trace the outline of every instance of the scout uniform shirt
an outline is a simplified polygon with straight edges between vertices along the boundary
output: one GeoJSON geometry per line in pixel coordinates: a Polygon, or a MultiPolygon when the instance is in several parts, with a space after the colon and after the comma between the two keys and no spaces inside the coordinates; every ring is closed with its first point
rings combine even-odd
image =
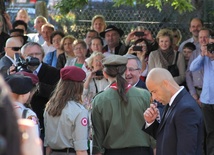
{"type": "Polygon", "coordinates": [[[92,103],[93,108],[92,109],[92,123],[94,131],[93,140],[93,152],[95,153],[99,152],[100,153],[104,153],[106,149],[116,149],[136,147],[155,147],[155,141],[147,134],[141,130],[143,124],[145,123],[143,115],[144,111],[150,106],[150,94],[147,90],[134,87],[128,88],[127,86],[126,93],[128,100],[128,105],[122,105],[120,97],[116,91],[117,86],[113,83],[109,88],[95,96],[95,97],[92,103]]]}
{"type": "Polygon", "coordinates": [[[30,109],[25,107],[22,103],[18,102],[15,102],[14,107],[15,110],[18,116],[18,118],[23,118],[23,113],[25,109],[27,109],[26,116],[25,114],[25,119],[29,119],[33,121],[37,129],[38,133],[39,136],[39,130],[40,132],[39,125],[39,121],[36,114],[30,109]]]}
{"type": "Polygon", "coordinates": [[[44,117],[45,133],[44,146],[48,146],[52,149],[58,149],[73,148],[76,150],[87,150],[88,148],[87,144],[88,138],[88,112],[83,105],[74,101],[69,101],[64,108],[60,116],[54,116],[56,117],[50,116],[47,112],[46,110],[44,113],[44,117]]]}

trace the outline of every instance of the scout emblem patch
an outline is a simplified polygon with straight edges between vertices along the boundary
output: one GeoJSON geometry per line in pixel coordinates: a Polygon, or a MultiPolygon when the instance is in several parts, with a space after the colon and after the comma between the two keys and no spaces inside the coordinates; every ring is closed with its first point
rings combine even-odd
{"type": "Polygon", "coordinates": [[[85,126],[89,123],[88,122],[87,118],[83,117],[85,118],[82,118],[81,123],[84,127],[85,126]]]}

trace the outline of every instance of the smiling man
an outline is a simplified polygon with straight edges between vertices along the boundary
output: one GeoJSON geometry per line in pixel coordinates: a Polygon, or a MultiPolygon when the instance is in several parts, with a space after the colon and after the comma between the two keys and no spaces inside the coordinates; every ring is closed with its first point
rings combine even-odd
{"type": "Polygon", "coordinates": [[[147,89],[145,83],[140,79],[142,67],[142,64],[140,60],[137,56],[131,54],[127,54],[123,56],[129,59],[128,60],[127,65],[126,64],[127,69],[125,73],[125,78],[127,82],[133,86],[141,88],[147,89]]]}

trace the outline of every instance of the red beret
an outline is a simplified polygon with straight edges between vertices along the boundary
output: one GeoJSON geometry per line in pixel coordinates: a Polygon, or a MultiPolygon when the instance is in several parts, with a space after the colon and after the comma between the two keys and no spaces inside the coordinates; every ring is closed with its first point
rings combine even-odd
{"type": "Polygon", "coordinates": [[[67,66],[65,67],[60,70],[60,76],[62,80],[69,80],[74,81],[81,82],[86,78],[86,74],[82,69],[75,66],[67,66]]]}
{"type": "Polygon", "coordinates": [[[18,74],[30,77],[33,83],[33,85],[36,85],[39,81],[39,80],[38,76],[32,73],[26,72],[27,71],[23,71],[15,73],[18,74]]]}

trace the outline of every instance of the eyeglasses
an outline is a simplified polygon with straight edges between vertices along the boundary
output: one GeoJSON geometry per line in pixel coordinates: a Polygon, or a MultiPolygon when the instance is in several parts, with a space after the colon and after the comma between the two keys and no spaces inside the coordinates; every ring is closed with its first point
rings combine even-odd
{"type": "Polygon", "coordinates": [[[131,72],[138,70],[141,70],[138,68],[134,69],[136,68],[127,68],[128,71],[131,72]]]}
{"type": "Polygon", "coordinates": [[[42,53],[33,53],[26,55],[29,56],[33,57],[42,55],[42,53]]]}
{"type": "Polygon", "coordinates": [[[22,48],[20,47],[8,47],[6,48],[10,48],[14,51],[18,51],[22,48]]]}
{"type": "Polygon", "coordinates": [[[86,48],[81,47],[79,48],[74,48],[75,52],[77,50],[82,50],[86,48]]]}

